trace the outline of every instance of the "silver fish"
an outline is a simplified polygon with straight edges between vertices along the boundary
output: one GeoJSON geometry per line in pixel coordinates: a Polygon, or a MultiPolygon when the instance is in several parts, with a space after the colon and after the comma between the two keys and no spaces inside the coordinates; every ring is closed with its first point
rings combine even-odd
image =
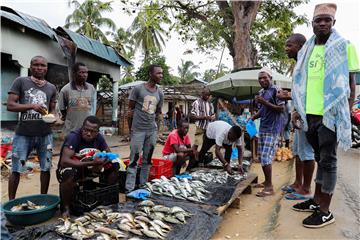
{"type": "Polygon", "coordinates": [[[148,230],[142,229],[142,232],[148,237],[158,239],[164,239],[164,237],[160,235],[156,232],[148,230]]]}

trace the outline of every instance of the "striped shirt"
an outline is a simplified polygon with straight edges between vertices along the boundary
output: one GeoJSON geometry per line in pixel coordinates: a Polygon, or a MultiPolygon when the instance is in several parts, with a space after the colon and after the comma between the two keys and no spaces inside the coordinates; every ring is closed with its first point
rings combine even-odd
{"type": "MultiPolygon", "coordinates": [[[[200,98],[193,102],[192,107],[191,114],[197,117],[210,116],[212,116],[214,113],[213,105],[210,102],[206,101],[205,101],[201,98],[200,98]]],[[[195,123],[197,127],[198,127],[202,129],[206,129],[208,124],[211,121],[207,120],[197,120],[195,123]]]]}

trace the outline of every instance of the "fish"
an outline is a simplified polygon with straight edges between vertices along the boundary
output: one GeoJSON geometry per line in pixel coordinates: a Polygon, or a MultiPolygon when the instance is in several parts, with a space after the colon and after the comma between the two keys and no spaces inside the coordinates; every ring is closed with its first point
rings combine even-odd
{"type": "Polygon", "coordinates": [[[145,212],[141,211],[138,211],[138,210],[133,213],[137,216],[145,216],[146,218],[147,214],[145,212]]]}
{"type": "Polygon", "coordinates": [[[170,210],[170,208],[162,205],[156,205],[152,207],[152,211],[157,212],[163,212],[168,213],[170,210]]]}
{"type": "Polygon", "coordinates": [[[164,237],[160,235],[156,232],[148,230],[142,229],[141,231],[148,237],[158,239],[164,239],[164,237]]]}
{"type": "Polygon", "coordinates": [[[111,237],[108,235],[104,233],[101,233],[101,237],[102,236],[104,240],[111,240],[111,237]]]}
{"type": "Polygon", "coordinates": [[[45,208],[45,205],[37,205],[34,203],[28,200],[24,203],[22,203],[14,206],[9,210],[13,212],[24,211],[35,210],[43,208],[45,208]]]}
{"type": "Polygon", "coordinates": [[[163,220],[170,223],[179,224],[184,224],[175,218],[171,216],[165,216],[167,217],[163,218],[163,220]]]}
{"type": "Polygon", "coordinates": [[[171,227],[160,220],[155,220],[157,219],[153,220],[154,223],[158,225],[164,229],[166,229],[170,231],[172,228],[171,227]]]}
{"type": "Polygon", "coordinates": [[[145,201],[141,201],[138,205],[139,206],[145,206],[150,207],[155,206],[155,203],[150,200],[143,200],[145,201]]]}
{"type": "Polygon", "coordinates": [[[138,220],[143,222],[148,223],[150,222],[150,219],[146,218],[148,217],[142,216],[138,216],[134,218],[136,219],[134,220],[138,220]]]}
{"type": "Polygon", "coordinates": [[[125,237],[129,236],[124,233],[118,230],[105,227],[101,226],[99,226],[94,230],[102,233],[105,233],[117,239],[120,238],[127,238],[125,237]]]}
{"type": "Polygon", "coordinates": [[[152,221],[149,222],[150,224],[155,230],[160,235],[164,237],[166,237],[167,234],[162,231],[161,227],[152,221]]]}
{"type": "Polygon", "coordinates": [[[185,215],[183,213],[179,212],[175,214],[175,217],[183,223],[186,223],[185,215]]]}

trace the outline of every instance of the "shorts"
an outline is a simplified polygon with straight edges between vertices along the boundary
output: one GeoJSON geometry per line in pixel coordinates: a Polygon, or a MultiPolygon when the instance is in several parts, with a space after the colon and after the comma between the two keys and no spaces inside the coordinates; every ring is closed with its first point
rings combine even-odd
{"type": "Polygon", "coordinates": [[[195,138],[194,145],[200,146],[201,145],[202,145],[204,137],[204,134],[206,134],[206,130],[204,129],[202,129],[198,127],[196,127],[195,134],[195,138]]]}
{"type": "Polygon", "coordinates": [[[60,167],[56,170],[56,176],[58,180],[59,183],[63,183],[62,182],[70,177],[74,178],[74,181],[78,181],[85,178],[86,177],[91,177],[95,178],[100,176],[103,175],[107,175],[110,173],[119,169],[119,163],[112,163],[112,165],[110,168],[106,169],[102,172],[94,172],[90,170],[86,167],[79,168],[69,167],[64,168],[60,167]]]}
{"type": "Polygon", "coordinates": [[[302,161],[311,160],[315,160],[314,151],[312,147],[309,143],[306,137],[306,133],[302,130],[300,129],[296,129],[295,132],[294,136],[293,151],[293,155],[295,156],[297,155],[300,159],[302,161]]]}
{"type": "Polygon", "coordinates": [[[169,160],[173,162],[176,162],[177,158],[177,153],[172,153],[168,155],[164,155],[163,158],[165,160],[169,160]]]}
{"type": "Polygon", "coordinates": [[[19,173],[23,171],[23,167],[28,159],[29,155],[34,148],[36,149],[37,155],[40,162],[40,169],[45,172],[50,171],[52,163],[53,137],[52,133],[45,136],[34,136],[36,137],[19,135],[15,134],[12,145],[12,172],[17,172],[19,173]]]}
{"type": "Polygon", "coordinates": [[[277,149],[278,138],[278,134],[272,133],[261,133],[259,134],[258,147],[258,153],[261,164],[263,166],[271,165],[275,154],[277,149]]]}

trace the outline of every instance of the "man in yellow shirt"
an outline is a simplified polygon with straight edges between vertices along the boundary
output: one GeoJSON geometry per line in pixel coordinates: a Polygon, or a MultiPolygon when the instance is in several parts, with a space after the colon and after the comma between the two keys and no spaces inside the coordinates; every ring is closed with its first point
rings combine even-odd
{"type": "Polygon", "coordinates": [[[314,198],[294,205],[293,209],[297,211],[306,211],[314,213],[303,221],[303,226],[311,228],[321,228],[336,221],[329,208],[336,183],[337,159],[336,153],[338,145],[346,150],[351,146],[351,134],[350,111],[355,95],[355,82],[354,71],[359,69],[356,53],[353,45],[339,35],[333,27],[335,23],[335,13],[337,8],[336,4],[318,4],[315,8],[312,24],[314,36],[306,42],[298,54],[298,60],[293,73],[293,86],[292,97],[296,111],[292,117],[294,126],[305,129],[307,139],[314,149],[315,159],[318,165],[316,176],[316,185],[314,198]]]}

